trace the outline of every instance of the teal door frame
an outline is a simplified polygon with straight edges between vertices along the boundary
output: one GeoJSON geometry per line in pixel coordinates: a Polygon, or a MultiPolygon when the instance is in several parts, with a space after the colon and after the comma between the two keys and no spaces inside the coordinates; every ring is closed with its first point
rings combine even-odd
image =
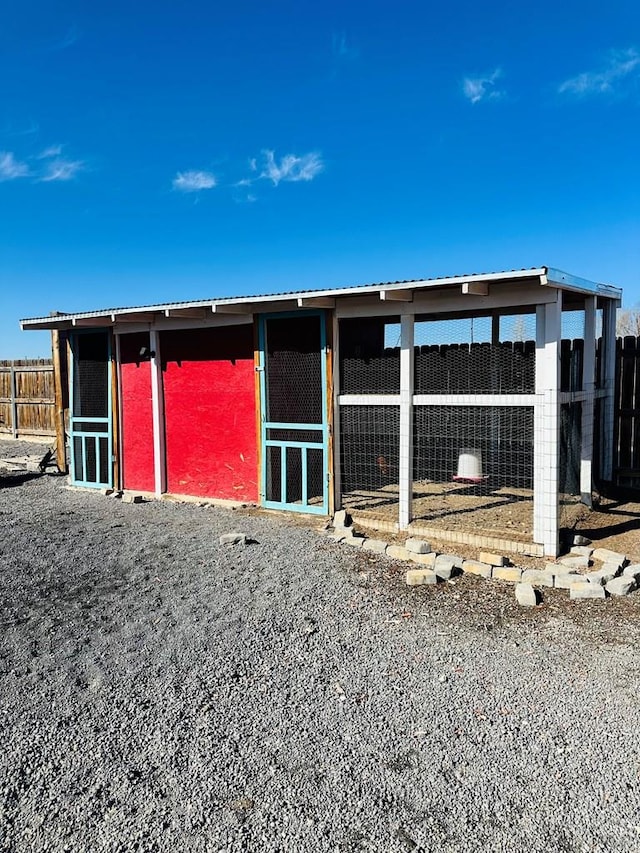
{"type": "Polygon", "coordinates": [[[111,336],[108,330],[85,330],[71,333],[69,339],[72,355],[69,366],[69,433],[70,455],[70,480],[73,485],[92,488],[113,488],[113,420],[111,387],[112,383],[112,349],[111,336]],[[74,383],[77,355],[78,339],[82,336],[98,333],[105,334],[107,341],[107,417],[88,417],[75,414],[75,402],[74,383]],[[106,439],[107,466],[108,476],[105,481],[100,479],[101,461],[100,444],[106,439]],[[88,478],[88,458],[87,449],[93,443],[95,458],[95,480],[88,478]],[[76,453],[76,439],[80,440],[81,454],[76,453]],[[77,471],[81,472],[80,477],[75,476],[77,471]],[[80,429],[79,424],[85,425],[80,429]]]}
{"type": "Polygon", "coordinates": [[[274,313],[259,315],[259,364],[258,369],[260,377],[261,461],[261,505],[268,508],[323,515],[328,514],[329,500],[329,430],[327,396],[327,350],[326,313],[320,309],[307,311],[274,313]],[[270,319],[292,319],[315,316],[320,319],[320,343],[322,410],[322,423],[294,423],[272,422],[267,420],[267,385],[268,381],[267,338],[267,324],[270,319]],[[288,448],[299,448],[301,456],[301,490],[302,500],[298,502],[287,502],[287,452],[288,448]],[[309,504],[307,492],[308,484],[308,452],[322,450],[322,504],[309,504]],[[270,447],[280,448],[281,458],[280,482],[281,486],[281,501],[267,500],[267,452],[270,447]],[[312,442],[289,440],[278,440],[267,437],[270,429],[306,432],[319,431],[321,442],[312,442]]]}

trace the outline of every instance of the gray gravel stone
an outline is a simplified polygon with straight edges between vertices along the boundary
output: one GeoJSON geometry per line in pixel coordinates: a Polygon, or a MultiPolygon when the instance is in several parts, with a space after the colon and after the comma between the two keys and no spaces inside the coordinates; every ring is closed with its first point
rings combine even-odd
{"type": "Polygon", "coordinates": [[[464,577],[423,590],[406,587],[404,572],[384,557],[340,546],[303,527],[299,517],[148,500],[133,509],[91,491],[65,490],[63,477],[0,476],[0,850],[13,853],[263,853],[405,853],[409,851],[543,853],[631,853],[638,850],[637,694],[640,596],[571,604],[567,595],[551,593],[544,613],[518,607],[511,587],[464,577]],[[258,545],[221,548],[218,536],[239,529],[258,545]]]}
{"type": "Polygon", "coordinates": [[[246,534],[242,533],[234,532],[231,532],[220,535],[219,540],[219,544],[229,546],[239,544],[243,544],[243,545],[247,543],[247,538],[246,534]]]}

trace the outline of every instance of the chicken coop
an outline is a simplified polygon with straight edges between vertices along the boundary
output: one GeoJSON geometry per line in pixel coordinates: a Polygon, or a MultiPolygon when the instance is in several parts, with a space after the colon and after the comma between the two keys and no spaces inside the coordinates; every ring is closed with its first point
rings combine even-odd
{"type": "Polygon", "coordinates": [[[58,410],[65,410],[70,480],[78,486],[135,490],[152,496],[195,497],[326,516],[342,506],[361,524],[388,531],[403,530],[448,541],[539,555],[557,555],[561,528],[571,528],[590,501],[595,484],[611,480],[615,359],[615,318],[622,291],[545,267],[531,269],[248,297],[235,297],[53,315],[21,321],[24,329],[52,329],[58,358],[70,380],[58,410]]]}

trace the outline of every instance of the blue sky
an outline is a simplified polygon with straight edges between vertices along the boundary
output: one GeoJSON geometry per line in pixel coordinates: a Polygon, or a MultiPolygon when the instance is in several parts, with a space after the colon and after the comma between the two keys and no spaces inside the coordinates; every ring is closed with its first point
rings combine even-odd
{"type": "Polygon", "coordinates": [[[4,5],[0,46],[0,284],[0,358],[46,355],[50,344],[47,333],[19,332],[18,318],[74,310],[549,265],[624,288],[627,305],[640,302],[640,5],[636,2],[448,2],[242,2],[43,2],[10,0],[4,5]]]}

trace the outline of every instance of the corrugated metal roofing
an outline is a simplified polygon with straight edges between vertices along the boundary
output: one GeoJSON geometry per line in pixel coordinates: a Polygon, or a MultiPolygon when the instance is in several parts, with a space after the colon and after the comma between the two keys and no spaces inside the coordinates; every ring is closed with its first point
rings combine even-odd
{"type": "Polygon", "coordinates": [[[98,309],[94,311],[60,312],[43,317],[25,318],[20,321],[23,327],[34,324],[57,323],[70,320],[116,315],[173,310],[184,308],[210,307],[219,304],[269,302],[316,296],[350,296],[385,289],[392,289],[445,286],[480,280],[498,281],[547,276],[551,284],[564,288],[593,292],[612,298],[620,298],[621,292],[618,288],[582,279],[549,267],[542,266],[493,272],[472,273],[448,277],[444,276],[363,284],[334,288],[323,288],[250,295],[201,299],[98,309]]]}

